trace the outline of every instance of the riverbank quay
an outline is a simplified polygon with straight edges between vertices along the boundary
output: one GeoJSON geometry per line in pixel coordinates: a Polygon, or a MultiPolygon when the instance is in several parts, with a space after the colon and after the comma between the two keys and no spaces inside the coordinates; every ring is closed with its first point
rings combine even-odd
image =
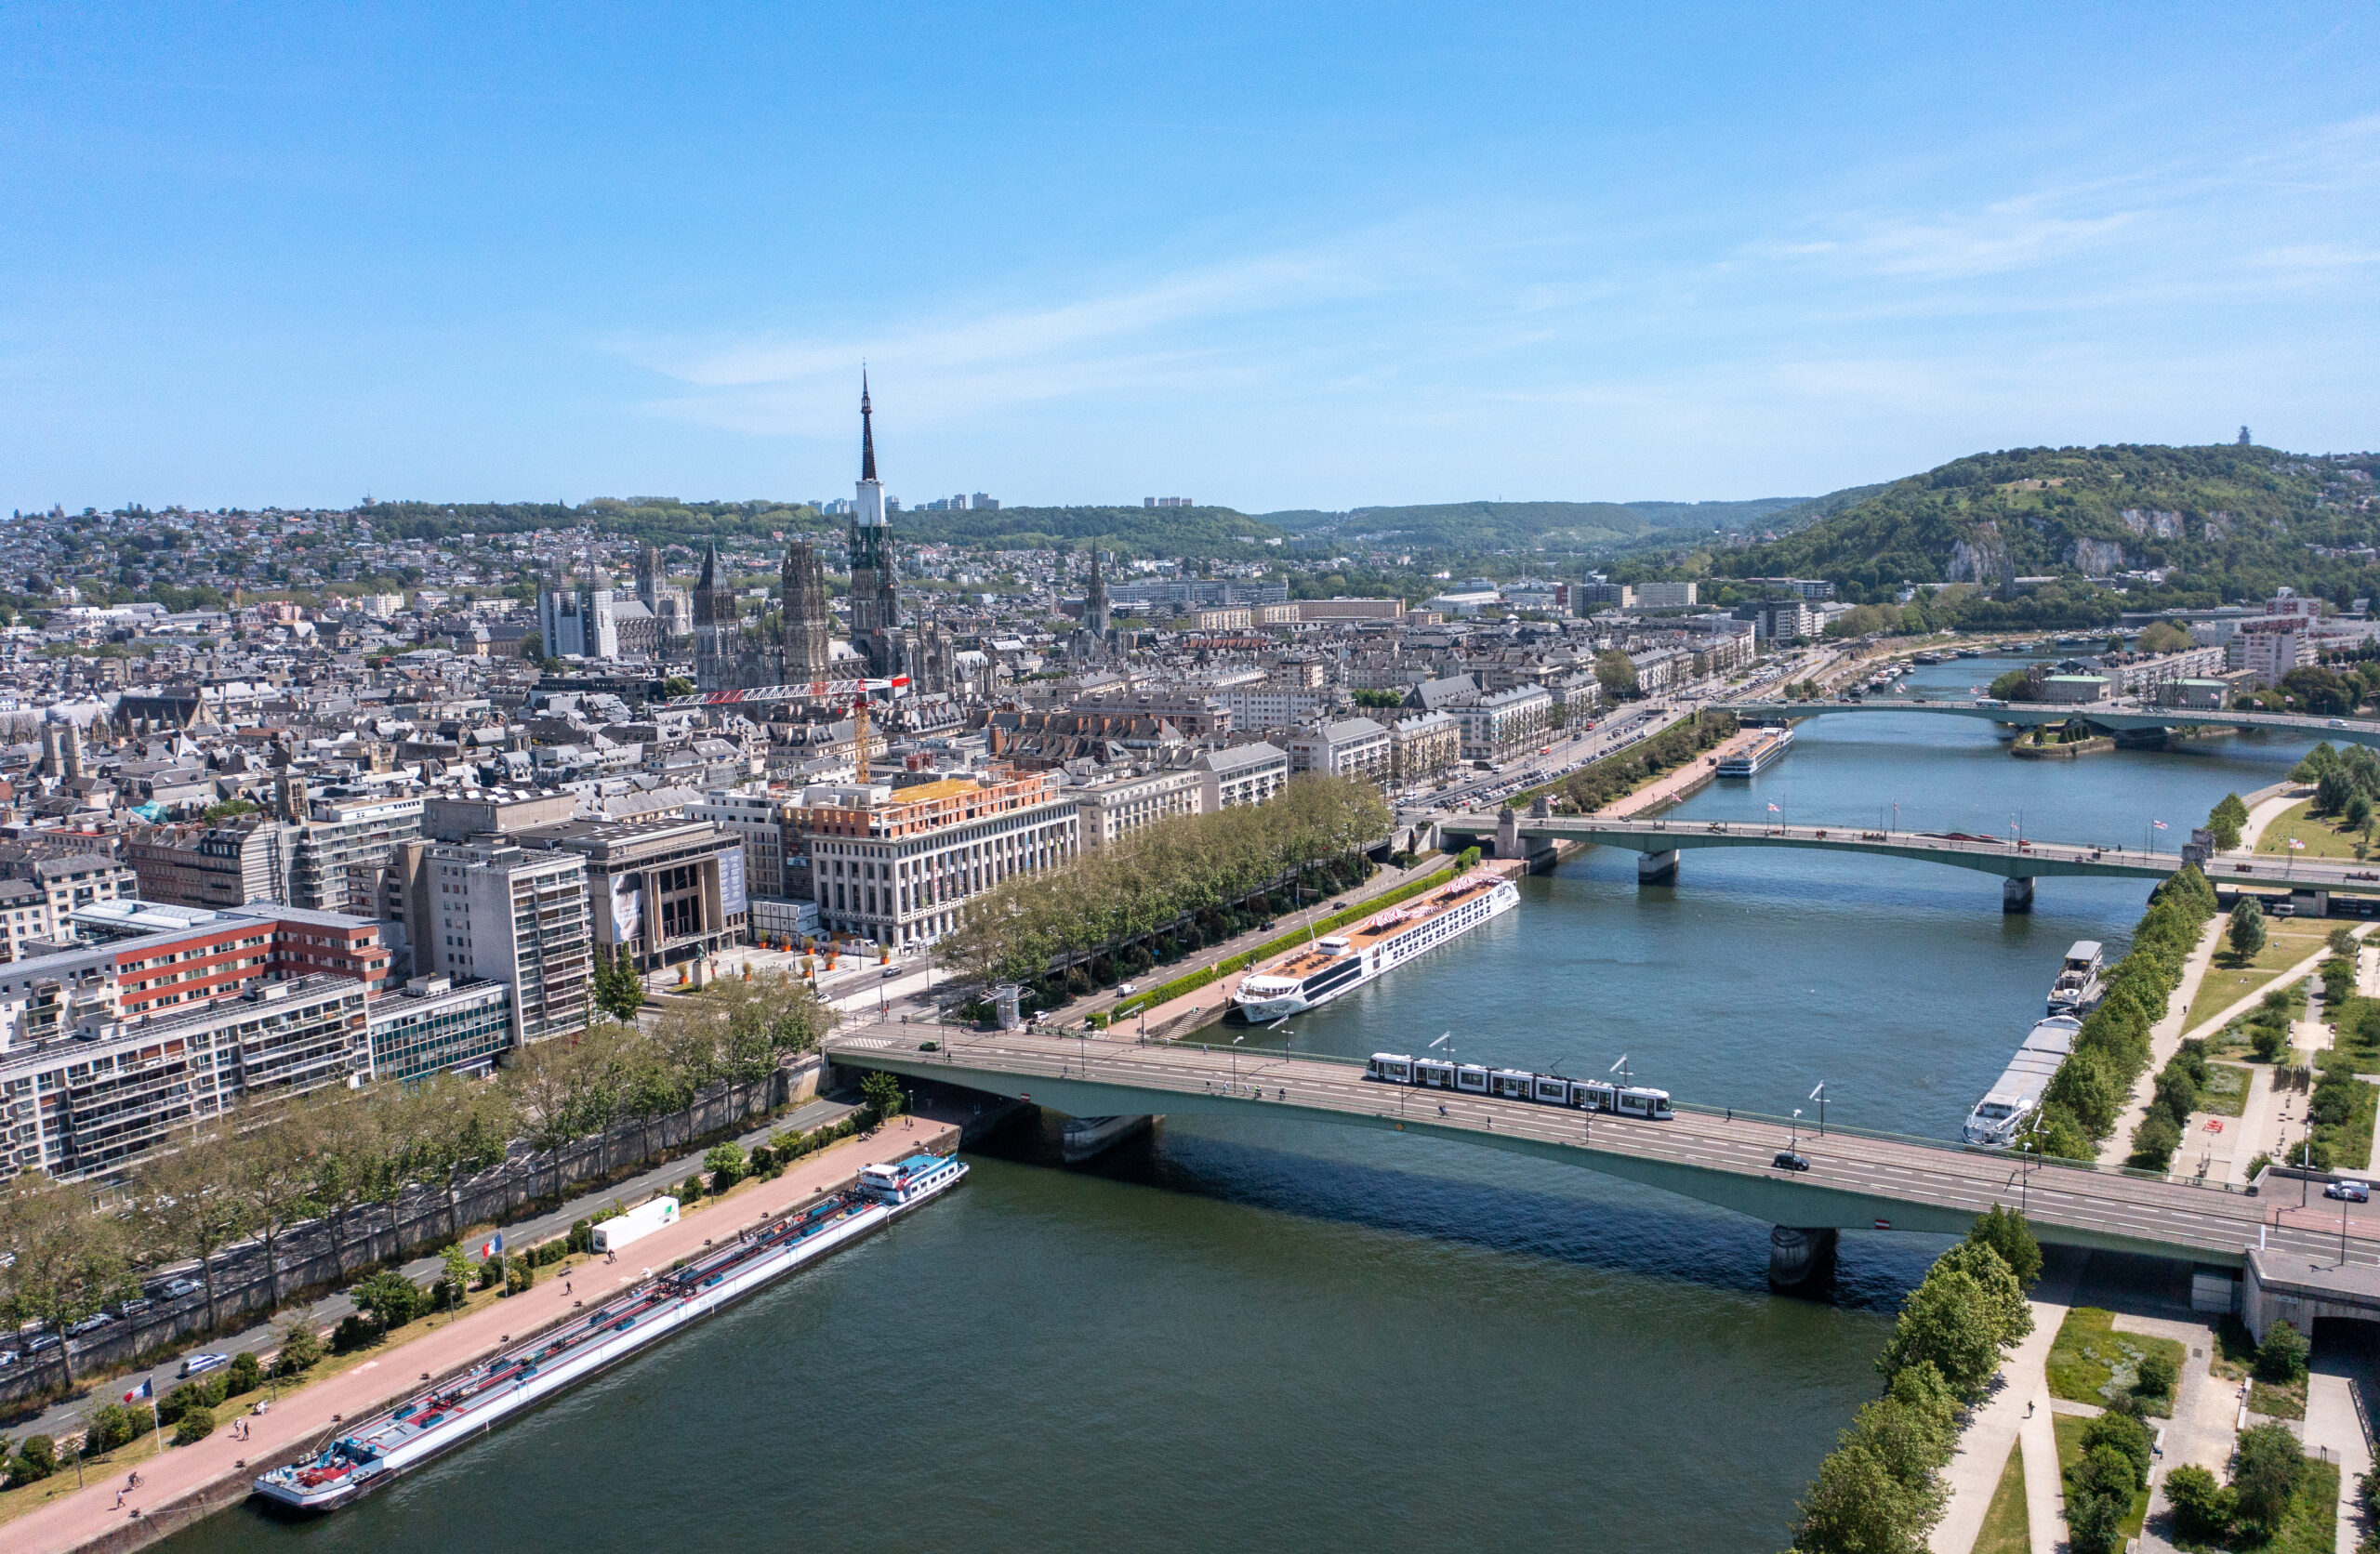
{"type": "MultiPolygon", "coordinates": [[[[577,1189],[568,1198],[513,1219],[466,1219],[457,1237],[436,1236],[430,1244],[442,1248],[450,1239],[470,1249],[483,1244],[490,1231],[501,1231],[509,1245],[520,1250],[561,1235],[578,1218],[604,1217],[618,1205],[632,1205],[657,1194],[671,1192],[690,1175],[701,1171],[708,1148],[731,1140],[747,1152],[780,1133],[806,1133],[835,1125],[861,1109],[855,1102],[813,1098],[778,1116],[761,1116],[756,1126],[721,1138],[707,1138],[623,1176],[577,1189]]],[[[278,1346],[278,1331],[296,1311],[324,1331],[357,1310],[347,1290],[373,1268],[359,1263],[328,1294],[286,1289],[278,1317],[259,1320],[173,1348],[153,1347],[139,1363],[110,1370],[78,1370],[76,1393],[44,1404],[35,1415],[9,1418],[5,1432],[14,1439],[35,1433],[61,1437],[79,1433],[85,1409],[137,1388],[145,1377],[161,1398],[178,1381],[178,1357],[189,1348],[207,1348],[234,1354],[244,1350],[263,1353],[278,1346]]],[[[441,1251],[387,1264],[419,1284],[439,1278],[443,1263],[441,1251]]],[[[824,1065],[813,1057],[809,1061],[812,1086],[824,1065]]]]}
{"type": "Polygon", "coordinates": [[[387,1348],[358,1368],[289,1394],[267,1414],[253,1417],[245,1441],[220,1430],[194,1445],[172,1448],[142,1469],[142,1483],[118,1509],[112,1497],[123,1482],[112,1475],[7,1523],[5,1540],[12,1554],[127,1554],[246,1498],[258,1473],[322,1450],[348,1425],[387,1409],[431,1381],[465,1372],[518,1338],[571,1320],[580,1308],[763,1219],[803,1206],[854,1182],[862,1166],[923,1151],[945,1152],[957,1143],[956,1126],[906,1116],[866,1135],[840,1142],[801,1162],[773,1181],[749,1180],[730,1192],[690,1206],[676,1224],[636,1242],[628,1264],[583,1264],[565,1281],[543,1284],[387,1348]]]}
{"type": "MultiPolygon", "coordinates": [[[[1181,1040],[1224,1018],[1242,981],[1262,971],[1266,961],[1258,962],[1140,1011],[1113,1028],[1142,1040],[1181,1040]]],[[[1273,930],[1251,930],[1227,944],[1209,964],[1220,964],[1282,936],[1277,923],[1273,930]]],[[[1480,866],[1504,878],[1517,878],[1528,872],[1530,863],[1525,859],[1490,859],[1480,866]]],[[[1444,868],[1443,860],[1432,858],[1438,869],[1411,871],[1414,879],[1422,879],[1444,868]]],[[[1374,894],[1383,896],[1404,887],[1402,883],[1374,894]]]]}

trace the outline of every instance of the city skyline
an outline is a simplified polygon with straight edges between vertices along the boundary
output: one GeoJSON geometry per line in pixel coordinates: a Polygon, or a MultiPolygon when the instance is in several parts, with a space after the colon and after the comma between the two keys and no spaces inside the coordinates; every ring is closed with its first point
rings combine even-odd
{"type": "Polygon", "coordinates": [[[875,379],[888,485],[909,502],[985,489],[1010,504],[1122,503],[1177,490],[1249,511],[1472,499],[1686,500],[1805,494],[1904,475],[1983,448],[2074,442],[2228,442],[2243,421],[2267,443],[2314,453],[2372,445],[2373,112],[2367,15],[2314,5],[2255,23],[2218,9],[1841,14],[1828,32],[1750,10],[1651,21],[1473,9],[1091,18],[1060,6],[985,17],[952,9],[593,21],[570,32],[435,9],[404,20],[178,11],[138,20],[35,7],[0,20],[16,88],[5,182],[20,232],[1,270],[9,507],[348,505],[356,501],[841,494],[855,470],[846,428],[864,359],[875,379]]]}

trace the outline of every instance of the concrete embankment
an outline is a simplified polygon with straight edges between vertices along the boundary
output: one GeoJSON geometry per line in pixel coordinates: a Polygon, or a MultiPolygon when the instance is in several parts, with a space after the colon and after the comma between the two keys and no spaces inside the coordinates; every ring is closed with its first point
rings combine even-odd
{"type": "Polygon", "coordinates": [[[140,1467],[143,1483],[117,1508],[112,1500],[124,1479],[95,1462],[90,1484],[6,1523],[0,1540],[15,1554],[60,1554],[86,1550],[122,1554],[149,1545],[245,1498],[255,1475],[319,1450],[338,1434],[437,1380],[462,1374],[514,1340],[574,1320],[582,1304],[600,1301],[650,1271],[698,1254],[712,1242],[853,1184],[862,1165],[923,1150],[945,1152],[957,1145],[959,1129],[950,1124],[905,1117],[869,1136],[840,1141],[769,1181],[750,1181],[725,1197],[706,1200],[675,1224],[635,1244],[636,1268],[590,1261],[552,1276],[547,1282],[387,1347],[357,1367],[288,1393],[269,1413],[249,1418],[250,1438],[237,1441],[225,1429],[192,1445],[175,1447],[140,1467]],[[582,1296],[572,1287],[580,1280],[590,1284],[582,1296]]]}

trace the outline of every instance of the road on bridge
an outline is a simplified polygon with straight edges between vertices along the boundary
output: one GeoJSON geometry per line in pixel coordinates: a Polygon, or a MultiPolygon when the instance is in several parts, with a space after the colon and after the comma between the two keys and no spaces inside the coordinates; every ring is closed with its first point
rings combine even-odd
{"type": "MultiPolygon", "coordinates": [[[[2342,1242],[2335,1218],[2307,1217],[2254,1195],[2189,1181],[2052,1161],[2029,1166],[2023,1158],[1941,1142],[1832,1129],[1824,1135],[1768,1119],[1691,1108],[1665,1123],[1375,1082],[1349,1060],[1021,1031],[940,1033],[942,1050],[919,1051],[928,1033],[917,1026],[876,1024],[828,1038],[826,1055],[837,1061],[1056,1103],[1065,1096],[1088,1114],[1133,1111],[1275,1111],[1284,1117],[1405,1130],[1576,1159],[1580,1166],[1655,1184],[1790,1225],[1890,1228],[1896,1205],[1928,1213],[1902,1229],[1952,1230],[1998,1203],[2024,1210],[2044,1241],[2117,1247],[2237,1266],[2253,1246],[2335,1260],[2342,1242]],[[1792,1142],[1810,1164],[1809,1172],[1786,1174],[1771,1163],[1792,1142]],[[1855,1200],[1883,1205],[1848,1221],[1819,1211],[1855,1200]],[[1796,1199],[1810,1212],[1795,1218],[1796,1199]]],[[[2347,1220],[2352,1260],[2370,1262],[2380,1241],[2380,1221],[2347,1220]]]]}

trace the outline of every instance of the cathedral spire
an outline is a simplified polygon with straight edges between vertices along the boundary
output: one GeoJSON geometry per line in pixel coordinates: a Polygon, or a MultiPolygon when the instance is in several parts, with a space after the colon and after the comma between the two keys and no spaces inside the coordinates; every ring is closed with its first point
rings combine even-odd
{"type": "Polygon", "coordinates": [[[863,443],[861,481],[877,481],[878,478],[872,437],[871,407],[865,367],[863,373],[863,395],[861,407],[863,419],[863,443]]]}

